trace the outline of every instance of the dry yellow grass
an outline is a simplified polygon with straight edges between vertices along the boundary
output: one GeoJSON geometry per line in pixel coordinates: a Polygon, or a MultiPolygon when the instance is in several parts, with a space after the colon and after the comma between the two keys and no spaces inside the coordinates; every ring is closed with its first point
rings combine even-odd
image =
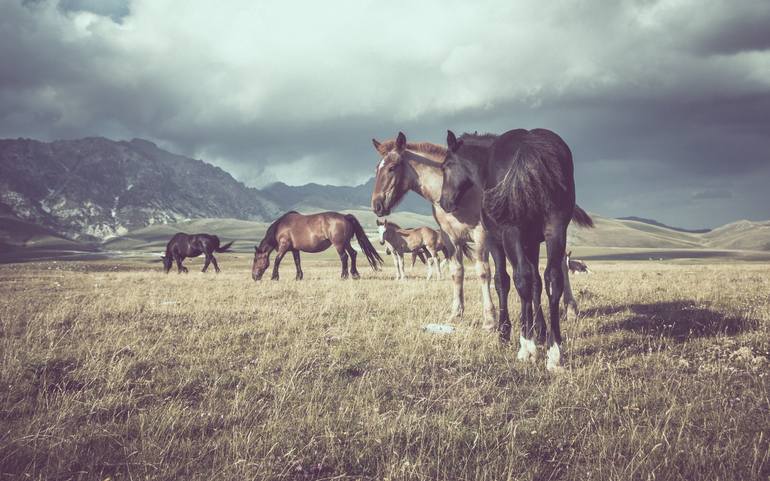
{"type": "Polygon", "coordinates": [[[467,287],[466,323],[447,336],[422,332],[424,323],[443,322],[449,311],[450,284],[414,278],[402,283],[390,280],[392,266],[377,274],[362,268],[363,280],[340,282],[337,261],[305,255],[305,281],[294,282],[292,262],[285,262],[280,282],[251,282],[245,255],[224,255],[221,275],[197,273],[201,261],[191,261],[189,275],[160,274],[158,265],[108,262],[0,265],[0,479],[450,479],[767,479],[770,474],[770,425],[768,377],[770,370],[770,269],[758,264],[706,266],[653,263],[592,263],[596,276],[573,276],[573,288],[583,310],[579,322],[566,324],[566,373],[548,376],[543,363],[524,365],[515,362],[516,343],[506,347],[470,323],[482,314],[475,282],[467,287]]]}

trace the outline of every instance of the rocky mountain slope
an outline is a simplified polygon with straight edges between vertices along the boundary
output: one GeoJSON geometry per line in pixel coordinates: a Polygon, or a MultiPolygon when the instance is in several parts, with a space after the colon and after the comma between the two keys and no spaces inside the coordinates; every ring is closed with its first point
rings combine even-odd
{"type": "Polygon", "coordinates": [[[48,228],[68,238],[83,240],[103,240],[156,223],[166,223],[201,217],[226,217],[256,220],[267,220],[280,213],[281,208],[255,189],[247,187],[219,168],[201,161],[170,153],[145,140],[113,141],[101,137],[46,143],[28,139],[0,140],[0,210],[7,215],[48,228]]]}

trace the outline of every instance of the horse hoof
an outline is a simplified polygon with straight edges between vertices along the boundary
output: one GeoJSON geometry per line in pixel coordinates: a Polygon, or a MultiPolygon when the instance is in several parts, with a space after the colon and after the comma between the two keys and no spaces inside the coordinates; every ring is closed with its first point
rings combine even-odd
{"type": "Polygon", "coordinates": [[[352,277],[354,280],[358,280],[360,279],[360,275],[358,274],[353,274],[352,277]]]}
{"type": "Polygon", "coordinates": [[[548,347],[547,355],[546,368],[548,372],[554,373],[558,373],[565,372],[561,362],[561,353],[559,345],[554,343],[549,349],[548,347]]]}
{"type": "Polygon", "coordinates": [[[272,279],[270,280],[274,281],[278,281],[279,279],[279,277],[275,276],[270,278],[272,279]]]}

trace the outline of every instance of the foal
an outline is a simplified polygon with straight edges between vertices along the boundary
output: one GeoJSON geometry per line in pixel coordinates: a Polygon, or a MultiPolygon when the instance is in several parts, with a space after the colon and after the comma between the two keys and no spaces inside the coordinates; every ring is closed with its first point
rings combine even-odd
{"type": "Polygon", "coordinates": [[[396,224],[387,220],[381,221],[377,220],[380,244],[387,244],[393,254],[394,264],[397,270],[396,280],[406,280],[404,265],[404,253],[420,254],[424,249],[429,255],[427,261],[428,267],[427,280],[431,279],[433,273],[434,263],[437,273],[437,279],[441,280],[441,273],[438,255],[441,237],[440,233],[428,227],[420,227],[408,229],[403,229],[396,224]]]}

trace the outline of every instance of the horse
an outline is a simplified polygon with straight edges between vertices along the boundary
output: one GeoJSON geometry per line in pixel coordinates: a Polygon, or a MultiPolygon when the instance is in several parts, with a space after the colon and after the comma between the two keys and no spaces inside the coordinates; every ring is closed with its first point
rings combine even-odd
{"type": "Polygon", "coordinates": [[[441,276],[440,264],[438,254],[441,241],[439,232],[428,227],[422,227],[403,229],[397,224],[386,219],[382,221],[377,221],[380,245],[388,244],[389,249],[392,253],[397,272],[396,279],[406,280],[404,268],[404,254],[408,252],[413,253],[412,264],[414,264],[415,254],[419,255],[424,251],[428,253],[428,268],[427,279],[431,280],[434,263],[437,271],[436,277],[440,280],[441,276]]]}
{"type": "MultiPolygon", "coordinates": [[[[389,214],[410,190],[425,198],[433,207],[433,214],[440,228],[449,252],[450,270],[453,282],[453,293],[450,322],[461,319],[464,313],[464,273],[463,258],[468,257],[475,260],[475,269],[480,280],[483,309],[483,328],[492,331],[496,329],[496,314],[490,291],[489,252],[486,245],[486,231],[481,221],[481,209],[482,189],[474,185],[468,186],[463,198],[463,202],[455,211],[448,213],[439,204],[443,180],[441,168],[447,153],[446,147],[428,142],[408,143],[405,135],[399,131],[397,138],[383,141],[371,140],[380,158],[375,173],[375,182],[370,203],[375,214],[381,217],[389,214]]],[[[577,316],[577,304],[569,289],[569,281],[565,267],[565,303],[573,316],[577,316]]],[[[586,215],[577,206],[575,215],[586,215]]],[[[495,279],[496,287],[500,281],[496,273],[495,279]]]]}
{"type": "Polygon", "coordinates": [[[228,252],[233,242],[220,246],[220,241],[217,236],[208,234],[196,234],[176,233],[166,245],[165,255],[161,256],[164,266],[165,273],[168,274],[172,266],[172,262],[176,262],[179,273],[187,273],[188,269],[182,265],[182,261],[188,257],[195,257],[205,254],[205,261],[202,272],[206,272],[210,263],[213,263],[216,273],[221,272],[213,252],[219,253],[228,252]]]}
{"type": "Polygon", "coordinates": [[[277,251],[271,280],[279,280],[279,264],[286,253],[292,252],[296,269],[296,280],[303,280],[303,274],[300,262],[300,251],[312,253],[322,252],[333,245],[337,251],[342,264],[341,279],[347,279],[349,275],[358,280],[360,276],[356,266],[357,251],[349,244],[354,235],[372,268],[377,271],[382,263],[382,259],[366,235],[360,223],[353,215],[334,212],[326,212],[304,215],[293,210],[281,216],[269,226],[259,246],[255,246],[255,253],[252,268],[252,278],[259,282],[270,263],[269,257],[273,249],[277,251]],[[348,270],[348,259],[350,259],[350,274],[348,270]]]}
{"type": "Polygon", "coordinates": [[[592,271],[588,267],[586,263],[580,260],[572,259],[572,251],[568,251],[565,256],[565,261],[570,273],[573,274],[581,274],[583,273],[588,274],[592,274],[592,271]]]}
{"type": "Polygon", "coordinates": [[[515,129],[498,136],[465,134],[459,140],[451,130],[447,134],[447,153],[442,166],[442,186],[439,204],[445,212],[453,213],[469,202],[477,202],[476,196],[467,201],[467,194],[472,188],[483,192],[481,214],[488,233],[488,245],[501,279],[496,284],[500,306],[500,336],[505,341],[509,340],[511,328],[507,310],[507,298],[510,287],[510,279],[506,271],[506,258],[515,267],[514,284],[521,301],[521,315],[520,348],[516,357],[521,361],[535,361],[537,353],[535,338],[542,343],[545,326],[540,300],[541,286],[538,268],[540,243],[546,241],[547,263],[544,274],[545,289],[548,296],[550,325],[546,340],[547,352],[546,368],[550,371],[561,371],[560,299],[564,290],[566,275],[564,261],[568,225],[573,218],[580,226],[593,226],[591,218],[576,207],[572,155],[566,143],[554,132],[544,129],[527,130],[515,129]]]}

